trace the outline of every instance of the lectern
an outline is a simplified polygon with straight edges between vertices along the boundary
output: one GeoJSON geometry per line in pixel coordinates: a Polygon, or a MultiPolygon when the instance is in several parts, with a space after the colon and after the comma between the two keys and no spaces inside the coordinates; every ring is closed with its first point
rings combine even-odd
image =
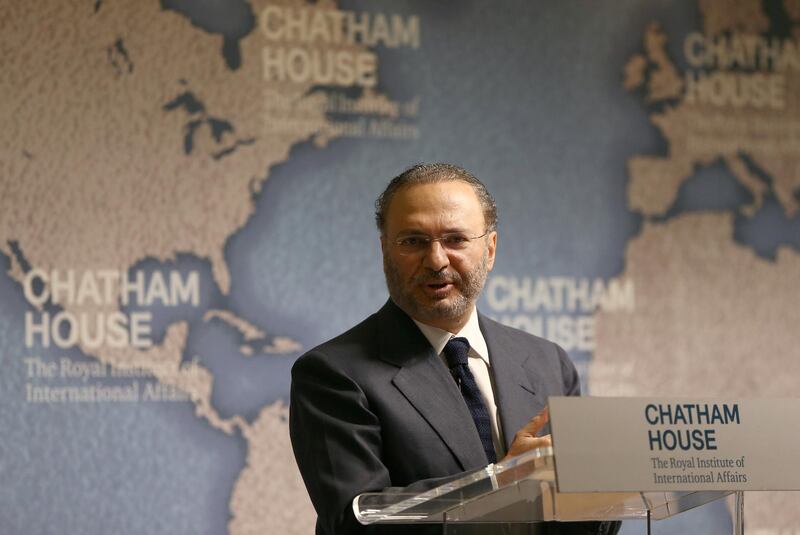
{"type": "Polygon", "coordinates": [[[445,534],[457,533],[459,525],[479,523],[531,523],[549,521],[623,520],[630,519],[646,520],[648,534],[651,520],[664,519],[729,495],[733,491],[576,493],[561,493],[557,491],[555,479],[555,459],[552,448],[540,448],[503,462],[492,465],[450,482],[419,494],[408,494],[387,492],[361,494],[357,500],[357,518],[363,524],[386,523],[442,523],[445,534]]]}
{"type": "Polygon", "coordinates": [[[520,456],[480,469],[420,494],[377,493],[358,496],[356,516],[361,523],[441,523],[449,535],[457,534],[459,526],[485,522],[517,524],[556,521],[621,520],[644,519],[649,533],[652,521],[666,518],[736,493],[734,533],[743,535],[743,491],[800,491],[800,470],[796,469],[797,446],[800,442],[800,399],[644,398],[548,397],[554,450],[550,448],[532,450],[520,456]]]}

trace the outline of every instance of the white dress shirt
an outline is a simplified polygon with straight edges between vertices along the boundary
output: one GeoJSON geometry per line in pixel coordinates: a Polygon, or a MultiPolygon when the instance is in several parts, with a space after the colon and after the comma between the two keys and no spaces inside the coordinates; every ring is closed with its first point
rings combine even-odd
{"type": "Polygon", "coordinates": [[[463,337],[467,339],[470,346],[468,366],[480,391],[491,421],[492,439],[498,461],[505,456],[505,449],[503,443],[498,411],[495,401],[489,351],[484,338],[480,330],[476,308],[474,306],[467,323],[458,333],[454,334],[442,329],[414,321],[439,356],[447,364],[443,351],[446,344],[452,337],[463,337]]]}

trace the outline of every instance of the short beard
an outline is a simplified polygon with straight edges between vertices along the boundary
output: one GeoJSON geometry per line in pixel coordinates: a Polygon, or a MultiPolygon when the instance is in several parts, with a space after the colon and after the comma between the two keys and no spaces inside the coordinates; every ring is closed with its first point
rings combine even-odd
{"type": "Polygon", "coordinates": [[[383,261],[387,288],[392,299],[400,308],[413,318],[424,323],[428,321],[455,319],[461,317],[468,312],[478,299],[486,280],[488,272],[488,254],[485,249],[479,264],[462,278],[455,270],[447,269],[437,272],[428,269],[405,282],[401,280],[400,275],[395,266],[384,253],[383,261]],[[416,286],[427,282],[445,282],[452,283],[457,291],[456,295],[448,300],[442,300],[429,305],[421,303],[415,299],[413,293],[416,286]]]}

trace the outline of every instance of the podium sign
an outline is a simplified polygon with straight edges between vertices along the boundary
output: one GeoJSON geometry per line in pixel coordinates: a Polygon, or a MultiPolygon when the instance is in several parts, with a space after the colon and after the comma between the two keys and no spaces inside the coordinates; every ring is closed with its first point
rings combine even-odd
{"type": "Polygon", "coordinates": [[[800,399],[749,400],[735,399],[549,397],[549,403],[558,492],[709,491],[800,490],[800,470],[798,466],[798,447],[800,443],[800,399]]]}

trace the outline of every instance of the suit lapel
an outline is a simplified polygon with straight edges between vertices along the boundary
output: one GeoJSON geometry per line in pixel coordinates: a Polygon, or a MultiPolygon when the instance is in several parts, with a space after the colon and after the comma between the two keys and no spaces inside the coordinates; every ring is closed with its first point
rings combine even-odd
{"type": "Polygon", "coordinates": [[[435,431],[451,451],[463,470],[479,467],[486,464],[485,454],[471,416],[449,371],[412,320],[390,301],[381,310],[381,359],[400,368],[391,381],[435,431]]]}
{"type": "Polygon", "coordinates": [[[529,348],[521,347],[512,343],[510,339],[502,333],[503,328],[479,313],[479,324],[488,348],[494,381],[493,387],[499,410],[505,446],[509,448],[516,432],[529,422],[531,418],[544,408],[546,401],[542,394],[544,389],[526,370],[531,364],[527,362],[530,357],[529,348]]]}

